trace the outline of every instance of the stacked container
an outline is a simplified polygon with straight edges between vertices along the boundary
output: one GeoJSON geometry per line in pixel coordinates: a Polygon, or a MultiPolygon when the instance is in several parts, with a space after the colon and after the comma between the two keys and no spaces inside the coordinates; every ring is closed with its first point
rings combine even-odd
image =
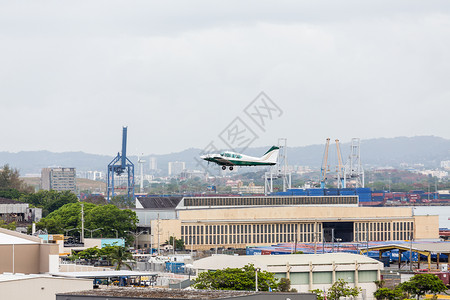
{"type": "Polygon", "coordinates": [[[316,189],[311,189],[307,190],[308,196],[324,196],[324,189],[320,188],[316,189]]]}

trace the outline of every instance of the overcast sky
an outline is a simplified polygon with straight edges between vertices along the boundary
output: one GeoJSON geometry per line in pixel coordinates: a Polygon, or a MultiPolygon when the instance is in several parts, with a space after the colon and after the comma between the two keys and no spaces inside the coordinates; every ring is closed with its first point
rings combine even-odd
{"type": "Polygon", "coordinates": [[[347,142],[353,137],[367,138],[425,135],[434,135],[450,139],[450,1],[334,1],[111,1],[0,1],[0,96],[1,110],[0,151],[50,150],[55,152],[72,151],[114,155],[120,150],[122,125],[128,125],[128,145],[130,154],[157,154],[175,152],[191,147],[204,148],[212,141],[219,148],[226,148],[223,137],[237,117],[254,135],[250,146],[274,145],[280,137],[286,137],[290,146],[324,143],[327,137],[347,142]],[[244,112],[262,90],[270,97],[273,110],[265,114],[264,126],[260,126],[244,112]]]}

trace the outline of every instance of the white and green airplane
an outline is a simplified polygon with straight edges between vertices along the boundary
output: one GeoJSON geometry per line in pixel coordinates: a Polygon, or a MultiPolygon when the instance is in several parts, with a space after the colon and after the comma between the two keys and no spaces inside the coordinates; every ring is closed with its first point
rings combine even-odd
{"type": "Polygon", "coordinates": [[[227,151],[223,152],[219,154],[208,154],[199,156],[204,160],[215,163],[221,166],[224,171],[228,165],[229,170],[233,170],[233,166],[267,166],[276,165],[278,157],[279,147],[273,146],[261,157],[256,157],[248,156],[243,154],[227,151]]]}

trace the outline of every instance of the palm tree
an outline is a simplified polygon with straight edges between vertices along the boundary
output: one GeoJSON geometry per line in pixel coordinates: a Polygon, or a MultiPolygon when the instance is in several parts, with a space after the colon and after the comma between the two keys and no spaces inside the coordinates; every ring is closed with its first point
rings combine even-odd
{"type": "Polygon", "coordinates": [[[131,252],[126,251],[125,247],[119,246],[115,246],[113,250],[110,254],[108,258],[113,265],[116,264],[116,270],[120,270],[123,266],[127,267],[129,270],[133,270],[132,269],[131,265],[126,261],[134,261],[132,254],[131,252]]]}

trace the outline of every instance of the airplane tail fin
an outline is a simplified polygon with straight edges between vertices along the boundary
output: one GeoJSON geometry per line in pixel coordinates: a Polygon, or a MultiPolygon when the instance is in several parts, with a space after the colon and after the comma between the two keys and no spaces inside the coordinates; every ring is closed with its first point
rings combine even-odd
{"type": "Polygon", "coordinates": [[[276,164],[278,159],[279,147],[275,146],[272,146],[261,158],[261,160],[266,162],[276,164]]]}

